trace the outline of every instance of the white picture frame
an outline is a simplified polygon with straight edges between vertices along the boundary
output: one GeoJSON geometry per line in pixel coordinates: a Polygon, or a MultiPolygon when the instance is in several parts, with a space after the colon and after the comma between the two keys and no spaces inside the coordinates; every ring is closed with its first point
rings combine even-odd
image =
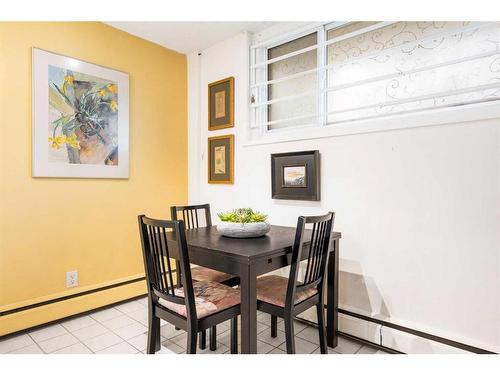
{"type": "Polygon", "coordinates": [[[108,178],[125,179],[129,177],[129,77],[127,73],[122,72],[73,58],[53,53],[37,48],[32,48],[32,177],[85,178],[108,178]],[[64,97],[69,98],[69,103],[79,96],[75,87],[73,97],[64,90],[49,81],[49,67],[54,72],[75,72],[64,77],[64,81],[68,81],[68,87],[77,81],[78,76],[89,76],[97,80],[96,86],[91,86],[94,94],[88,89],[87,93],[94,96],[96,104],[108,105],[109,109],[98,112],[101,117],[98,121],[92,121],[100,116],[84,117],[83,123],[77,120],[77,106],[67,106],[64,97]],[[59,116],[72,120],[72,126],[65,123],[57,129],[54,124],[54,98],[63,107],[70,108],[65,114],[62,110],[59,116]],[[97,136],[102,143],[95,147],[96,152],[92,153],[92,146],[89,140],[93,136],[97,136]],[[110,130],[106,133],[106,124],[112,122],[113,126],[112,135],[110,130]],[[63,134],[63,126],[66,134],[70,134],[67,129],[75,127],[71,137],[63,134]],[[106,158],[102,158],[110,149],[114,150],[106,158]],[[92,155],[82,161],[82,155],[92,155]],[[53,90],[49,96],[49,85],[53,90]],[[102,131],[109,139],[102,136],[102,131]],[[97,95],[94,93],[101,88],[97,95]],[[70,115],[73,110],[74,116],[70,115]]]}

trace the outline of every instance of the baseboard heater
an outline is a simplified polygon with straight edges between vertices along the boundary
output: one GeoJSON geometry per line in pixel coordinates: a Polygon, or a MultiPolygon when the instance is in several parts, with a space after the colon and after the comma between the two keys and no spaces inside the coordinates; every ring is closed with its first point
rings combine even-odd
{"type": "MultiPolygon", "coordinates": [[[[338,312],[342,314],[390,328],[430,340],[466,351],[478,354],[499,354],[482,348],[473,346],[435,335],[400,325],[375,318],[364,315],[344,309],[339,308],[338,312]]],[[[385,350],[390,349],[389,351],[395,351],[392,349],[369,342],[373,345],[381,347],[385,350]]],[[[342,333],[353,338],[351,334],[342,333]]],[[[366,341],[366,340],[359,338],[359,340],[366,341]]]]}
{"type": "Polygon", "coordinates": [[[93,289],[72,294],[48,300],[39,302],[0,312],[0,317],[39,307],[56,303],[75,298],[99,292],[110,289],[115,288],[145,280],[144,276],[137,278],[105,286],[93,289]]]}

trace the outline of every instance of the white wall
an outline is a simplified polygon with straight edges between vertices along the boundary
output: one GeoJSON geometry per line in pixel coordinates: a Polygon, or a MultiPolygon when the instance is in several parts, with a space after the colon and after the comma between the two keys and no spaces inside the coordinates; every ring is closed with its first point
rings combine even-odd
{"type": "MultiPolygon", "coordinates": [[[[203,51],[201,56],[194,54],[188,56],[189,88],[189,198],[191,204],[208,202],[212,205],[214,213],[246,205],[268,214],[272,224],[296,225],[297,215],[319,214],[331,209],[336,212],[335,229],[342,232],[341,248],[340,301],[341,307],[493,351],[500,352],[500,119],[495,119],[409,129],[268,144],[245,145],[252,136],[248,130],[247,88],[248,76],[248,35],[241,34],[203,51]],[[321,202],[271,200],[270,153],[318,149],[321,154],[321,202]],[[208,83],[231,75],[235,77],[235,128],[207,132],[207,103],[206,90],[208,83]],[[235,185],[211,185],[207,183],[206,156],[207,136],[235,133],[235,185]]],[[[383,344],[410,353],[457,351],[437,344],[348,318],[343,316],[341,329],[378,342],[381,330],[383,344]]]]}

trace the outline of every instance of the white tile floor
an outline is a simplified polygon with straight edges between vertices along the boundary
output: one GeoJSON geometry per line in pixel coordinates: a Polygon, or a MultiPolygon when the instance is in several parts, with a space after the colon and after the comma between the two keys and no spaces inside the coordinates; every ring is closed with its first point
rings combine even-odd
{"type": "MultiPolygon", "coordinates": [[[[145,353],[147,340],[147,300],[143,298],[98,311],[90,314],[37,329],[29,330],[4,339],[0,339],[0,353],[17,354],[94,354],[126,354],[145,353]]],[[[270,334],[270,315],[259,312],[258,319],[258,343],[257,347],[258,353],[284,354],[286,350],[284,328],[282,320],[278,319],[278,337],[272,338],[270,334]]],[[[162,341],[162,349],[156,354],[180,354],[185,352],[186,340],[186,333],[181,330],[175,330],[173,326],[162,321],[161,331],[162,341]]],[[[295,322],[296,346],[297,353],[319,353],[318,336],[317,330],[313,327],[299,321],[295,322]]],[[[329,349],[329,354],[380,354],[384,352],[368,346],[363,346],[357,342],[340,337],[339,344],[334,350],[329,349]]],[[[198,353],[215,354],[229,353],[229,342],[230,338],[229,321],[217,326],[217,349],[214,353],[208,349],[202,351],[198,349],[198,353]]]]}

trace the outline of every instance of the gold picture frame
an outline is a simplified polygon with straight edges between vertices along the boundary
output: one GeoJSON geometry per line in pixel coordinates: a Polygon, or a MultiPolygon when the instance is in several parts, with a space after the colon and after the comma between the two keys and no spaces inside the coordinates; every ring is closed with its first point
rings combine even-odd
{"type": "Polygon", "coordinates": [[[230,77],[208,84],[208,131],[217,130],[227,128],[234,127],[234,77],[230,77]]]}
{"type": "Polygon", "coordinates": [[[208,183],[213,184],[234,184],[234,134],[212,137],[208,137],[208,183]]]}

